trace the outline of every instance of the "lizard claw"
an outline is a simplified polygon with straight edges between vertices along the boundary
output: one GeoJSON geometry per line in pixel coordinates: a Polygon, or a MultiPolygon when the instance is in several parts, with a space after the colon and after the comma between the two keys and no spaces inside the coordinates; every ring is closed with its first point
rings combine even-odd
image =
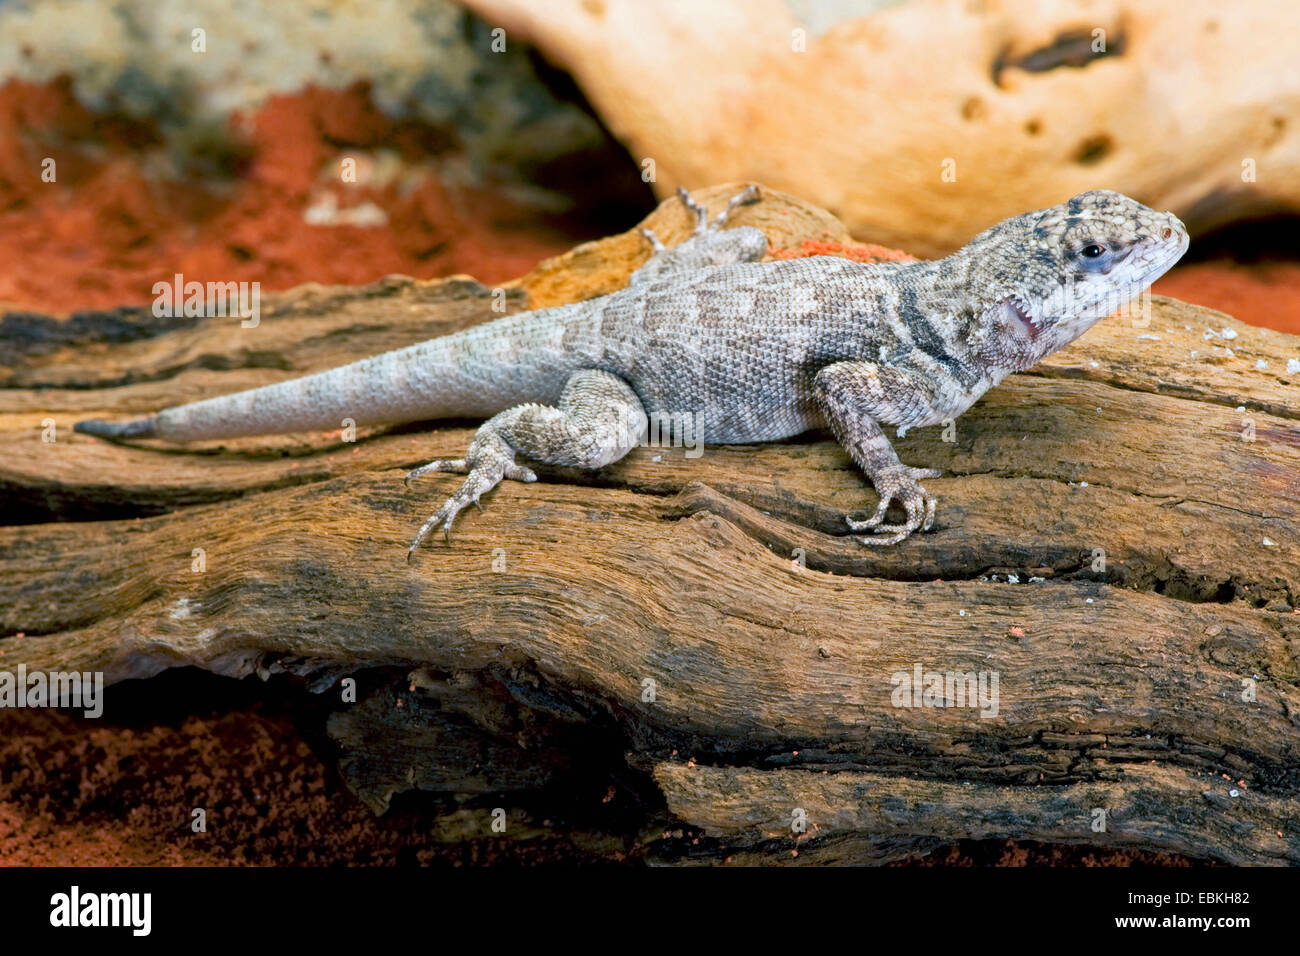
{"type": "Polygon", "coordinates": [[[858,539],[861,544],[868,546],[897,544],[917,530],[928,531],[932,527],[937,501],[919,483],[920,479],[935,478],[942,473],[936,469],[926,469],[897,465],[879,471],[871,476],[880,500],[871,518],[859,521],[849,517],[845,518],[849,527],[854,532],[868,531],[872,533],[858,539]],[[895,500],[903,505],[908,520],[902,524],[883,524],[889,504],[895,500]]]}

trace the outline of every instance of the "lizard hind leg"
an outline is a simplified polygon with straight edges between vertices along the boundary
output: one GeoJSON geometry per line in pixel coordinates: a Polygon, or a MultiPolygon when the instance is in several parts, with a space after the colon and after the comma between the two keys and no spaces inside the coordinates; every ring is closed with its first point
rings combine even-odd
{"type": "Polygon", "coordinates": [[[480,498],[505,479],[532,482],[538,480],[533,470],[515,461],[516,453],[545,464],[596,469],[618,460],[639,443],[646,433],[647,419],[639,398],[623,379],[602,370],[582,370],[569,377],[557,406],[525,404],[501,412],[481,426],[463,459],[437,460],[408,472],[407,483],[433,471],[467,475],[460,488],[422,525],[408,551],[408,563],[424,538],[440,524],[449,542],[452,523],[461,510],[471,504],[481,508],[480,498]]]}

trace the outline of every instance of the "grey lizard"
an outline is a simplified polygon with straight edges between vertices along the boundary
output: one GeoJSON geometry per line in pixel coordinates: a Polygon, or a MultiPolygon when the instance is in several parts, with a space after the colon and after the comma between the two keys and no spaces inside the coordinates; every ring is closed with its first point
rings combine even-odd
{"type": "Polygon", "coordinates": [[[714,220],[683,189],[679,198],[698,218],[693,236],[671,249],[646,232],[655,253],[620,291],[591,300],[514,315],[311,376],[171,408],[129,423],[79,422],[76,431],[111,438],[155,437],[174,442],[341,427],[347,417],[360,425],[471,417],[485,418],[463,459],[433,461],[408,473],[407,481],[438,471],[466,475],[463,484],[421,527],[407,555],[439,524],[447,538],[457,513],[505,480],[536,481],[527,461],[595,470],[618,460],[644,439],[653,423],[668,418],[698,439],[718,444],[775,441],[826,425],[875,486],[879,501],[871,517],[845,520],[864,544],[892,544],[932,525],[936,501],[919,482],[940,472],[901,463],[881,426],[897,426],[899,432],[956,417],[1008,374],[1027,369],[1136,297],[1183,256],[1189,235],[1179,220],[1112,191],[1087,191],[1062,204],[1002,221],[941,261],[866,263],[825,256],[762,262],[768,241],[755,227],[722,228],[737,206],[759,200],[756,186],[735,196],[714,220]],[[902,505],[905,521],[885,522],[891,502],[902,505]]]}

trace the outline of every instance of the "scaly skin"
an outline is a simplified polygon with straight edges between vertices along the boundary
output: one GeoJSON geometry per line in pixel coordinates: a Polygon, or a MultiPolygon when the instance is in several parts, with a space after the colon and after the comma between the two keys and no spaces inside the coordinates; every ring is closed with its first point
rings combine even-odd
{"type": "Polygon", "coordinates": [[[1010,373],[1027,369],[1136,297],[1181,257],[1189,240],[1181,221],[1114,192],[1088,191],[1063,204],[1009,219],[983,232],[951,257],[930,262],[864,264],[832,257],[762,262],[767,240],[753,227],[722,228],[735,206],[759,200],[751,185],[712,222],[684,190],[680,198],[699,218],[694,236],[671,250],[646,233],[656,252],[619,292],[585,302],[513,316],[309,377],[173,408],[125,425],[82,421],[76,430],[112,438],[155,436],[177,441],[338,427],[346,417],[361,425],[471,416],[487,417],[463,459],[436,461],[410,472],[407,481],[435,471],[464,474],[464,483],[422,527],[407,555],[438,525],[447,537],[456,515],[506,479],[535,481],[536,475],[517,455],[536,462],[596,469],[617,460],[644,439],[649,428],[672,423],[686,430],[685,440],[720,444],[775,440],[826,425],[875,485],[880,500],[871,518],[847,521],[863,544],[892,544],[932,525],[936,503],[919,482],[939,472],[902,465],[881,426],[920,427],[955,417],[1010,373]],[[884,523],[890,502],[901,504],[906,521],[884,523]]]}

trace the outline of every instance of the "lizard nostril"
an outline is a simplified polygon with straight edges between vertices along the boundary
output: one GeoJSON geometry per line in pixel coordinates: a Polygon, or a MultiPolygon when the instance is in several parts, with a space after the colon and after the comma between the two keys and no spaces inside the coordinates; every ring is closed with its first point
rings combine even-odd
{"type": "Polygon", "coordinates": [[[1163,234],[1163,238],[1167,239],[1171,238],[1172,234],[1172,230],[1170,227],[1166,227],[1163,234]]]}

